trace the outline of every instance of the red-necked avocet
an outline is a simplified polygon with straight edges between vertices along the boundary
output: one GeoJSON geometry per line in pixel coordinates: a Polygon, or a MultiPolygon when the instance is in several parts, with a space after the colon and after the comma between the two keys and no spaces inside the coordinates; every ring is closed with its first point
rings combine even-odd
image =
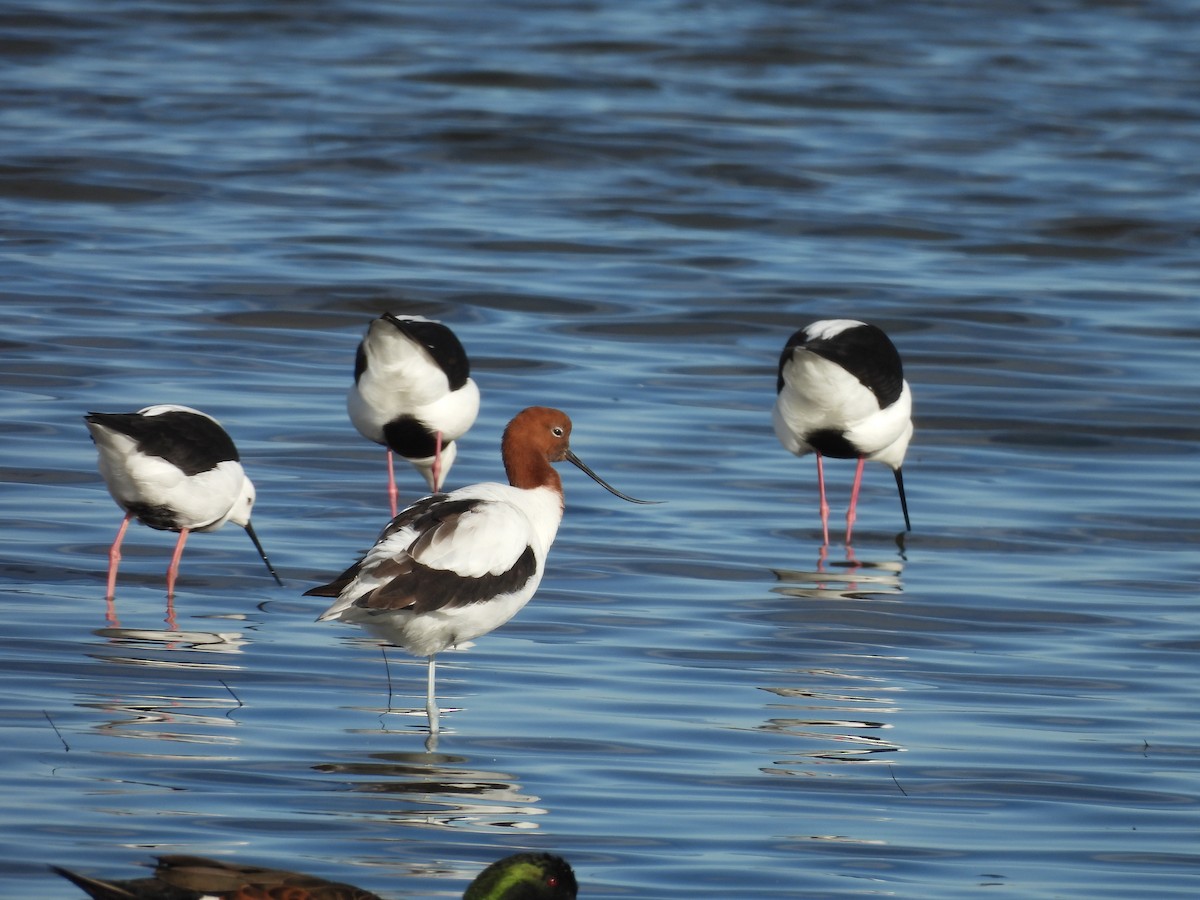
{"type": "Polygon", "coordinates": [[[509,484],[481,483],[425,498],[405,509],[387,525],[367,554],[333,581],[306,592],[310,595],[338,598],[318,620],[338,620],[363,626],[372,634],[428,660],[427,709],[431,734],[438,731],[438,710],[435,697],[435,654],[486,634],[510,620],[533,596],[544,573],[546,558],[562,518],[564,507],[561,477],[551,464],[568,460],[609,491],[630,503],[650,503],[624,495],[595,474],[569,448],[572,423],[564,412],[544,407],[527,407],[507,424],[500,447],[509,484]]]}

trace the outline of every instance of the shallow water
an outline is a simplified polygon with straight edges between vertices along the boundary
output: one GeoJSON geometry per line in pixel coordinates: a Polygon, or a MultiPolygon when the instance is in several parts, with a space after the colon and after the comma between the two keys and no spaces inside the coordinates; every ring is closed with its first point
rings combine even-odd
{"type": "MultiPolygon", "coordinates": [[[[549,4],[215,3],[50,2],[2,12],[0,439],[0,682],[5,689],[0,872],[6,897],[72,897],[46,863],[128,878],[155,852],[191,852],[303,869],[394,896],[455,896],[484,863],[520,848],[555,850],[572,860],[586,897],[1047,897],[1193,896],[1200,887],[1197,683],[1197,274],[1200,96],[1190,4],[1049,2],[1016,14],[1008,4],[748,3],[549,4]],[[438,665],[444,735],[425,750],[424,665],[342,626],[313,623],[325,602],[301,594],[349,564],[386,521],[383,452],[354,433],[343,407],[356,344],[371,317],[388,308],[446,320],[466,344],[485,400],[451,475],[451,486],[499,478],[498,434],[514,412],[536,402],[569,411],[578,455],[622,490],[666,504],[630,507],[566,470],[567,513],[538,596],[514,621],[438,665]],[[916,435],[904,468],[914,531],[906,536],[887,470],[868,467],[854,545],[820,552],[813,463],[784,453],[769,426],[777,353],[797,326],[832,315],[873,320],[894,336],[916,396],[916,435]],[[181,402],[214,413],[233,435],[259,491],[254,524],[286,587],[275,586],[236,527],[190,540],[172,609],[163,594],[172,535],[132,529],[112,610],[104,606],[104,558],[121,516],[100,482],[82,413],[181,402]]],[[[829,465],[836,525],[854,467],[829,465]]],[[[402,497],[417,497],[420,479],[402,469],[402,497]]]]}

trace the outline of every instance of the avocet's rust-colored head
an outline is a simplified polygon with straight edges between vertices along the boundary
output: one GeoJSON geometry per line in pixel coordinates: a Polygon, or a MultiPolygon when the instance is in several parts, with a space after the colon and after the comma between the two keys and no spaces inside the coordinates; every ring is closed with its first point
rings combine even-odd
{"type": "Polygon", "coordinates": [[[550,463],[569,461],[611,493],[629,502],[643,504],[658,502],[641,500],[629,496],[614,488],[597,475],[572,452],[569,442],[572,428],[571,419],[562,411],[546,407],[528,407],[516,415],[506,427],[502,441],[502,456],[510,483],[521,488],[551,487],[561,493],[561,479],[550,463]]]}

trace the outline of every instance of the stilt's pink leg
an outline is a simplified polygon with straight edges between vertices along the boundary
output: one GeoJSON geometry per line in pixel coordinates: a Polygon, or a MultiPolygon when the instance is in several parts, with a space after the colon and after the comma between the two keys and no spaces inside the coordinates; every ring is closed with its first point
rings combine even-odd
{"type": "Polygon", "coordinates": [[[857,462],[856,472],[854,482],[846,519],[847,523],[846,536],[846,544],[849,545],[851,541],[852,528],[856,520],[856,507],[866,459],[860,457],[857,462]]]}
{"type": "Polygon", "coordinates": [[[114,541],[109,550],[109,566],[107,580],[106,600],[111,601],[115,594],[115,586],[118,566],[121,559],[120,547],[130,522],[134,514],[128,511],[125,516],[114,541]]]}
{"type": "Polygon", "coordinates": [[[168,598],[174,597],[174,589],[183,550],[189,533],[189,529],[183,528],[180,532],[167,574],[167,594],[168,598]]]}
{"type": "Polygon", "coordinates": [[[824,544],[828,545],[829,541],[828,532],[828,526],[829,508],[826,497],[823,470],[823,461],[820,453],[815,453],[816,457],[819,487],[819,507],[822,524],[824,544]]]}
{"type": "Polygon", "coordinates": [[[388,486],[388,492],[390,504],[391,514],[394,519],[397,514],[398,508],[398,491],[396,486],[394,470],[393,452],[390,447],[387,450],[388,486]]]}
{"type": "Polygon", "coordinates": [[[433,490],[435,493],[440,491],[442,484],[441,461],[442,441],[442,432],[438,431],[436,434],[435,456],[432,470],[433,482],[433,490]]]}

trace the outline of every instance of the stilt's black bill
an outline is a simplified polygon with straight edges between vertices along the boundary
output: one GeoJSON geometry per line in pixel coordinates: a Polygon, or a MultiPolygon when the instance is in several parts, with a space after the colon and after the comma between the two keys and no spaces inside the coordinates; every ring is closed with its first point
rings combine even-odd
{"type": "Polygon", "coordinates": [[[906,531],[912,531],[911,527],[907,505],[901,469],[897,468],[894,473],[906,526],[906,531]]]}
{"type": "Polygon", "coordinates": [[[245,527],[246,531],[269,571],[279,585],[282,586],[282,582],[265,553],[261,544],[251,524],[248,522],[245,527]]]}
{"type": "Polygon", "coordinates": [[[663,501],[653,501],[637,499],[627,495],[613,487],[601,478],[595,473],[575,455],[569,448],[566,452],[565,458],[580,469],[597,483],[616,496],[629,502],[640,504],[653,504],[660,503],[663,501]]]}

